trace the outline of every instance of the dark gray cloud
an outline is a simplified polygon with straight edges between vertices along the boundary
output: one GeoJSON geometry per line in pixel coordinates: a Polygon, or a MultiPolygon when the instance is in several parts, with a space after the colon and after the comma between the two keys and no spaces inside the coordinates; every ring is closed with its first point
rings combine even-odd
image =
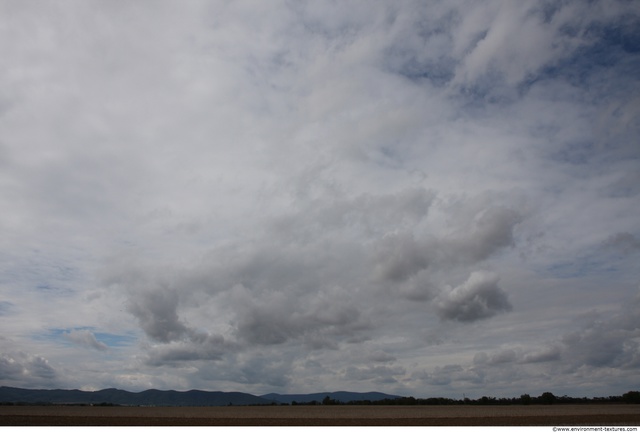
{"type": "Polygon", "coordinates": [[[12,357],[3,354],[2,358],[0,360],[0,373],[3,379],[6,379],[21,376],[25,370],[22,364],[18,362],[12,357]]]}
{"type": "Polygon", "coordinates": [[[18,384],[26,380],[42,386],[46,384],[51,385],[56,377],[56,370],[52,367],[47,359],[41,356],[28,354],[23,352],[5,353],[0,354],[0,378],[7,383],[11,383],[18,384]]]}
{"type": "Polygon", "coordinates": [[[512,306],[505,291],[498,286],[499,277],[492,273],[477,271],[470,275],[466,282],[456,287],[446,290],[440,295],[437,306],[438,313],[443,319],[464,322],[470,322],[491,317],[499,313],[511,310],[512,306]]]}
{"type": "Polygon", "coordinates": [[[172,291],[154,288],[154,290],[139,294],[130,303],[129,310],[139,321],[141,327],[149,337],[160,342],[167,343],[173,341],[178,340],[184,336],[188,329],[186,325],[180,320],[177,313],[178,301],[178,295],[172,291]]]}

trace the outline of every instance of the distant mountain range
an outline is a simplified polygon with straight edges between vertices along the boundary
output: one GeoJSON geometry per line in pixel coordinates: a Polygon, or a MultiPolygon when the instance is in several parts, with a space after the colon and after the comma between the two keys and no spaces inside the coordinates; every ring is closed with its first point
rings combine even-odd
{"type": "Polygon", "coordinates": [[[309,403],[313,401],[320,403],[327,397],[338,402],[345,403],[353,401],[393,399],[401,397],[377,392],[360,393],[343,391],[307,394],[277,394],[273,393],[260,396],[256,396],[247,393],[193,390],[189,391],[157,390],[153,389],[140,392],[132,392],[111,388],[98,391],[64,390],[26,389],[0,386],[0,403],[49,404],[85,404],[89,405],[106,404],[129,406],[198,406],[259,405],[302,403],[309,403]]]}

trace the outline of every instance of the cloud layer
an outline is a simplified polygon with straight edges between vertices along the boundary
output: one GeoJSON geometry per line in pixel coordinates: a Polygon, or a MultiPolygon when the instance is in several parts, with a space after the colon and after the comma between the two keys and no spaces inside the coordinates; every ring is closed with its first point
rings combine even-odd
{"type": "Polygon", "coordinates": [[[314,392],[326,390],[381,391],[417,396],[506,395],[549,391],[574,395],[620,395],[638,374],[637,313],[639,239],[640,93],[637,72],[640,62],[640,8],[634,2],[404,2],[219,2],[215,1],[134,3],[73,2],[63,5],[4,1],[0,9],[0,168],[0,267],[0,318],[4,330],[0,366],[3,383],[25,387],[236,390],[250,392],[314,392]]]}

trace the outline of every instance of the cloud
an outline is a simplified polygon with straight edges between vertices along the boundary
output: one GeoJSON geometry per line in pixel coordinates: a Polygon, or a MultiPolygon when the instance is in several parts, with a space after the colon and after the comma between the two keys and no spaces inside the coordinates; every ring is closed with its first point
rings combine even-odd
{"type": "Polygon", "coordinates": [[[621,253],[627,255],[640,251],[640,241],[637,237],[630,233],[626,232],[621,232],[610,236],[604,243],[604,246],[613,250],[621,253]]]}
{"type": "Polygon", "coordinates": [[[71,330],[64,334],[64,337],[78,345],[86,347],[100,351],[104,351],[108,350],[108,346],[104,343],[97,340],[93,332],[86,330],[71,330]]]}
{"type": "MultiPolygon", "coordinates": [[[[552,5],[535,2],[521,2],[516,5],[477,5],[464,14],[454,44],[458,51],[466,51],[456,70],[453,82],[464,86],[475,87],[489,86],[500,87],[503,83],[512,86],[528,80],[532,81],[544,76],[546,69],[554,68],[566,58],[574,59],[599,41],[598,32],[607,29],[627,29],[623,23],[637,20],[637,10],[627,15],[629,11],[620,1],[608,7],[599,1],[587,8],[579,2],[552,5]]],[[[594,59],[588,58],[592,65],[594,59]]]]}
{"type": "Polygon", "coordinates": [[[401,228],[412,228],[426,217],[435,197],[435,193],[424,188],[414,187],[390,193],[361,194],[354,197],[336,197],[335,193],[322,195],[308,202],[300,200],[298,204],[298,208],[288,214],[276,218],[272,224],[279,236],[292,236],[291,240],[301,242],[310,242],[309,237],[337,233],[346,236],[362,235],[375,237],[379,237],[392,230],[397,230],[401,228]]]}
{"type": "Polygon", "coordinates": [[[5,349],[5,371],[37,371],[36,355],[46,359],[53,375],[16,374],[14,384],[71,387],[194,388],[297,392],[350,388],[419,394],[520,393],[528,384],[565,386],[566,392],[600,391],[586,379],[594,377],[611,396],[637,374],[636,326],[633,315],[618,307],[637,286],[638,190],[639,5],[626,1],[504,2],[487,0],[476,3],[454,0],[440,3],[280,2],[267,6],[238,2],[196,2],[185,7],[169,0],[149,9],[147,4],[76,3],[64,9],[52,3],[37,9],[19,2],[0,4],[0,27],[0,169],[0,283],[3,287],[0,316],[3,332],[12,339],[5,349]],[[598,320],[584,321],[585,313],[598,310],[598,320]]]}
{"type": "Polygon", "coordinates": [[[56,377],[56,370],[50,365],[48,360],[41,356],[28,354],[23,352],[5,353],[0,354],[0,378],[7,383],[13,383],[17,384],[26,380],[41,385],[46,384],[51,385],[56,377]]]}
{"type": "Polygon", "coordinates": [[[229,350],[233,349],[233,345],[225,340],[221,335],[195,334],[190,339],[161,345],[153,346],[147,353],[147,363],[152,366],[167,365],[178,365],[185,362],[202,360],[207,361],[213,361],[221,359],[229,350]]]}
{"type": "Polygon", "coordinates": [[[393,367],[387,366],[376,366],[360,367],[348,366],[344,372],[344,377],[349,380],[364,381],[373,380],[374,383],[393,383],[397,381],[396,376],[404,375],[405,369],[398,366],[393,367]]]}
{"type": "MultiPolygon", "coordinates": [[[[635,375],[640,357],[639,347],[636,341],[640,327],[637,318],[637,299],[633,299],[620,308],[606,314],[592,311],[582,322],[573,324],[579,329],[564,333],[555,338],[536,344],[530,342],[526,344],[515,343],[487,352],[483,351],[475,353],[469,365],[462,365],[461,370],[482,378],[481,383],[491,383],[497,388],[509,383],[518,383],[521,388],[538,392],[551,388],[568,389],[582,388],[591,392],[598,389],[598,381],[605,377],[612,381],[618,381],[622,384],[624,375],[635,375]]],[[[450,375],[436,375],[443,367],[436,367],[429,373],[416,374],[414,378],[424,381],[438,382],[443,385],[450,384],[450,375]]]]}
{"type": "Polygon", "coordinates": [[[640,304],[637,298],[625,306],[621,310],[610,315],[595,319],[581,330],[568,333],[563,335],[560,341],[563,345],[564,355],[574,368],[578,368],[582,366],[630,369],[637,368],[640,360],[640,346],[635,340],[640,334],[640,319],[638,319],[638,311],[640,304]]]}
{"type": "Polygon", "coordinates": [[[529,353],[525,354],[521,362],[528,363],[539,363],[555,361],[559,360],[561,357],[561,351],[560,347],[556,345],[553,345],[548,347],[542,348],[529,353]]]}
{"type": "Polygon", "coordinates": [[[439,316],[443,319],[464,322],[471,322],[491,317],[499,313],[508,311],[512,309],[507,295],[498,285],[498,275],[488,272],[474,271],[462,285],[448,290],[440,295],[437,306],[439,316]]]}
{"type": "Polygon", "coordinates": [[[13,304],[10,302],[4,301],[0,301],[0,315],[3,315],[10,314],[13,307],[13,304]]]}
{"type": "Polygon", "coordinates": [[[453,384],[462,384],[465,386],[482,383],[484,379],[482,372],[470,368],[466,368],[458,364],[449,364],[441,367],[436,365],[431,372],[425,371],[415,372],[412,376],[413,379],[418,380],[421,384],[440,387],[447,387],[453,384]]]}
{"type": "Polygon", "coordinates": [[[395,361],[398,359],[396,357],[390,354],[383,351],[376,351],[370,355],[370,360],[374,362],[380,363],[391,362],[395,361]]]}
{"type": "Polygon", "coordinates": [[[241,307],[241,320],[238,325],[238,333],[241,338],[252,344],[281,344],[291,339],[300,338],[312,348],[318,349],[323,347],[337,349],[336,342],[353,335],[370,327],[366,319],[361,317],[354,301],[346,296],[340,288],[336,288],[311,295],[305,295],[306,303],[296,302],[288,299],[281,292],[258,304],[253,303],[245,312],[241,307]]]}
{"type": "Polygon", "coordinates": [[[266,356],[259,354],[255,354],[254,356],[240,357],[235,361],[238,363],[237,368],[232,369],[231,376],[235,382],[251,384],[263,384],[267,385],[272,389],[275,387],[283,387],[290,383],[292,378],[292,374],[291,361],[285,357],[280,357],[266,356]]]}
{"type": "MultiPolygon", "coordinates": [[[[513,231],[517,225],[524,217],[512,209],[497,207],[489,207],[480,210],[475,213],[467,213],[469,220],[462,220],[459,228],[444,239],[445,246],[451,260],[467,260],[474,263],[484,260],[502,249],[514,245],[513,231]]],[[[463,212],[468,210],[463,208],[463,212]]]]}
{"type": "Polygon", "coordinates": [[[526,348],[521,347],[500,349],[489,353],[483,352],[476,353],[473,358],[473,365],[480,367],[509,367],[518,364],[526,364],[549,363],[561,360],[564,351],[562,345],[555,341],[554,343],[537,348],[526,348]]]}
{"type": "Polygon", "coordinates": [[[426,248],[418,244],[411,234],[405,233],[394,234],[387,236],[380,240],[376,246],[376,263],[374,271],[377,277],[383,281],[398,282],[402,282],[422,270],[428,268],[428,260],[426,248]]]}
{"type": "Polygon", "coordinates": [[[483,364],[494,365],[511,363],[516,360],[517,356],[516,352],[511,349],[506,349],[493,353],[490,356],[483,352],[481,352],[475,355],[473,360],[474,364],[485,365],[483,364]]]}
{"type": "Polygon", "coordinates": [[[481,12],[479,7],[472,8],[472,13],[467,15],[463,25],[472,28],[463,30],[463,34],[482,35],[473,45],[456,72],[455,81],[468,82],[475,82],[485,75],[496,70],[508,84],[515,84],[525,78],[528,74],[535,73],[538,67],[547,63],[555,57],[557,50],[565,47],[553,46],[557,41],[553,34],[553,23],[547,24],[543,23],[538,14],[532,13],[531,3],[523,2],[517,4],[495,8],[492,15],[485,12],[481,12]],[[527,57],[521,54],[527,52],[527,57]]]}
{"type": "Polygon", "coordinates": [[[169,291],[165,291],[161,289],[143,293],[133,299],[129,307],[129,311],[138,319],[142,328],[149,337],[155,340],[166,343],[180,339],[187,331],[187,326],[179,320],[177,313],[178,297],[176,293],[169,291]]]}

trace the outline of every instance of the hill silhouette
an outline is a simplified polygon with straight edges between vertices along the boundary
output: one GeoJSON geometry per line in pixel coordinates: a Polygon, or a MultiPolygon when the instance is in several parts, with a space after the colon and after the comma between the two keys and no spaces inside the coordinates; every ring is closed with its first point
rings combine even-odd
{"type": "Polygon", "coordinates": [[[95,391],[68,390],[28,389],[0,386],[0,404],[30,404],[107,405],[138,406],[221,406],[236,405],[240,406],[255,405],[290,404],[294,402],[302,403],[321,402],[329,397],[330,402],[345,403],[356,401],[378,401],[386,399],[394,399],[400,397],[377,392],[359,393],[346,391],[304,394],[288,394],[284,395],[273,393],[260,396],[239,392],[205,391],[198,390],[182,391],[152,389],[139,392],[133,392],[112,388],[95,391]]]}
{"type": "Polygon", "coordinates": [[[160,390],[152,389],[139,392],[131,392],[113,388],[96,391],[66,390],[26,389],[1,386],[0,391],[0,402],[5,403],[44,404],[84,404],[88,405],[105,404],[129,406],[215,406],[238,405],[261,405],[272,404],[271,401],[247,393],[235,392],[207,391],[194,390],[186,391],[160,390]]]}

